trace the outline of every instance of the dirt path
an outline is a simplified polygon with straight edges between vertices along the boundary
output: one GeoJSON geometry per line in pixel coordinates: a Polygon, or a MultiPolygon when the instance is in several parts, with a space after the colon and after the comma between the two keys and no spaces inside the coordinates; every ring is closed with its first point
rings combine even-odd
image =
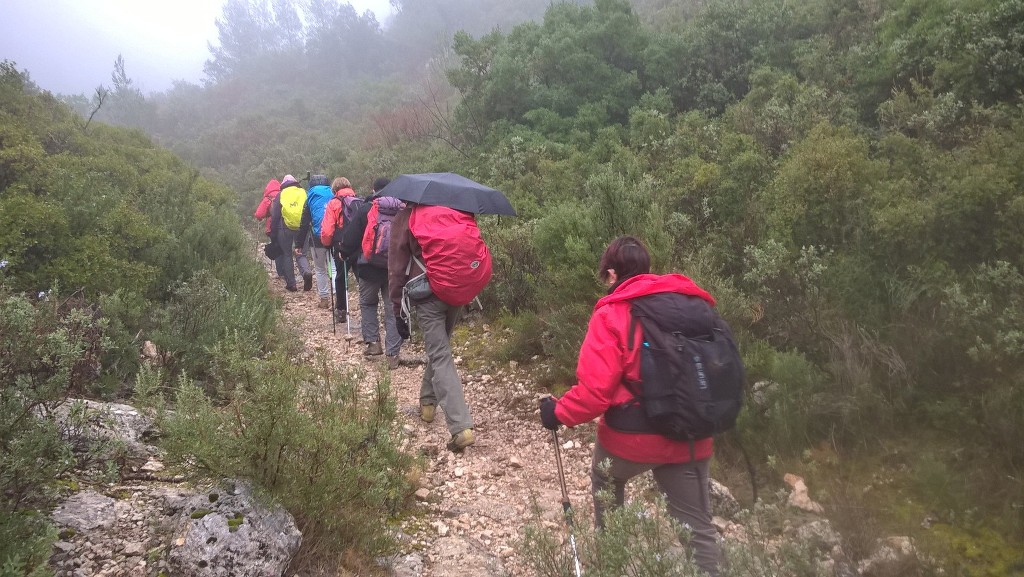
{"type": "MultiPolygon", "coordinates": [[[[450,437],[441,414],[431,425],[419,420],[418,393],[424,367],[422,346],[417,336],[402,346],[402,365],[391,373],[392,390],[397,400],[408,452],[425,455],[426,468],[420,482],[414,514],[402,524],[402,553],[394,562],[393,574],[402,577],[477,577],[487,575],[530,575],[515,546],[529,517],[534,496],[542,508],[547,526],[561,524],[561,499],[551,434],[540,426],[536,408],[539,394],[525,371],[513,366],[469,370],[463,355],[468,347],[454,343],[456,359],[476,425],[477,443],[458,456],[444,447],[450,437]]],[[[353,316],[350,339],[343,324],[333,335],[329,311],[316,308],[317,291],[286,293],[282,280],[271,278],[272,291],[284,299],[283,315],[301,329],[308,350],[323,349],[339,362],[365,367],[369,384],[388,368],[383,356],[364,357],[357,298],[350,293],[349,308],[353,316]]],[[[574,507],[582,513],[590,512],[588,466],[592,450],[593,424],[559,432],[569,496],[574,507]]],[[[463,321],[473,326],[473,338],[488,342],[496,338],[472,315],[463,321]]]]}

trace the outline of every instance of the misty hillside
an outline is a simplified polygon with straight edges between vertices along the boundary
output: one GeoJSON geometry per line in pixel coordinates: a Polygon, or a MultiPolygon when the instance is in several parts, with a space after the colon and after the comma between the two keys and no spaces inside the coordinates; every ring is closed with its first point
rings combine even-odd
{"type": "MultiPolygon", "coordinates": [[[[656,271],[682,271],[710,291],[741,342],[751,399],[738,430],[763,487],[777,487],[784,472],[797,472],[825,491],[821,498],[838,529],[863,551],[884,531],[912,535],[949,575],[1012,575],[1024,562],[1024,332],[1024,5],[1018,0],[598,0],[591,2],[395,0],[396,14],[387,27],[335,0],[303,5],[231,0],[225,8],[205,82],[145,96],[131,83],[130,54],[116,68],[107,95],[66,97],[79,119],[6,64],[0,164],[0,255],[4,289],[12,294],[51,290],[107,301],[106,280],[134,287],[116,302],[128,316],[119,339],[154,320],[140,313],[149,306],[169,308],[195,268],[231,269],[219,282],[251,281],[245,264],[214,265],[213,246],[237,258],[238,225],[214,231],[228,206],[248,220],[268,179],[309,171],[348,176],[362,195],[375,177],[417,172],[456,171],[505,192],[519,213],[517,218],[482,217],[481,227],[494,255],[494,278],[482,297],[488,324],[513,336],[481,353],[490,359],[537,368],[537,387],[559,393],[570,385],[590,310],[601,292],[593,271],[601,251],[616,235],[637,235],[651,248],[656,271]],[[72,265],[85,260],[112,272],[93,279],[72,265]],[[273,33],[288,21],[298,43],[273,33]],[[110,238],[126,235],[130,252],[110,238]],[[28,224],[46,219],[45,232],[28,224]]],[[[745,465],[737,447],[726,438],[717,457],[721,470],[739,479],[745,465]]],[[[118,377],[131,381],[131,363],[118,377]]]]}

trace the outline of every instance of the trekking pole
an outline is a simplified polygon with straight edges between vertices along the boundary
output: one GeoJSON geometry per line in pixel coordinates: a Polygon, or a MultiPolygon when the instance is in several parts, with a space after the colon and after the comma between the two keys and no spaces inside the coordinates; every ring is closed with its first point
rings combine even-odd
{"type": "Polygon", "coordinates": [[[344,288],[345,294],[346,333],[346,337],[349,341],[352,339],[350,322],[351,318],[348,312],[349,303],[348,292],[348,278],[347,261],[343,261],[344,288]]]}
{"type": "Polygon", "coordinates": [[[569,536],[574,560],[574,565],[576,577],[581,577],[581,565],[579,560],[574,532],[574,523],[572,510],[567,491],[560,451],[560,446],[556,429],[552,430],[552,434],[554,443],[557,467],[562,495],[562,504],[564,517],[570,530],[569,536]]]}
{"type": "Polygon", "coordinates": [[[327,264],[328,268],[330,302],[331,306],[330,313],[332,321],[332,334],[336,336],[336,325],[335,302],[335,279],[336,269],[334,266],[334,251],[333,246],[329,248],[329,260],[327,264]]]}

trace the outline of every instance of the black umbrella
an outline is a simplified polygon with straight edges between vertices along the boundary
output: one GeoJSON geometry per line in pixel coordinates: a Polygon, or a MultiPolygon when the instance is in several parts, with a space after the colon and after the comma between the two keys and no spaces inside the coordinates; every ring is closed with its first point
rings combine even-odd
{"type": "Polygon", "coordinates": [[[381,196],[388,196],[419,204],[449,207],[458,210],[475,214],[517,215],[509,200],[500,192],[455,173],[425,173],[423,174],[402,174],[377,193],[381,196]]]}

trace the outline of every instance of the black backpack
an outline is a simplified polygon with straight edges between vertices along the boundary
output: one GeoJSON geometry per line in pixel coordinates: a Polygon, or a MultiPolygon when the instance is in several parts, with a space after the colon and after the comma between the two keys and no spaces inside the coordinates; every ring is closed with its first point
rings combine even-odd
{"type": "Polygon", "coordinates": [[[356,197],[343,197],[351,200],[347,202],[342,199],[341,224],[341,234],[335,233],[334,246],[336,253],[355,263],[361,253],[361,244],[363,235],[367,222],[367,214],[372,203],[367,199],[356,197]]]}
{"type": "MultiPolygon", "coordinates": [[[[610,408],[605,415],[605,422],[614,429],[626,432],[657,433],[671,439],[692,441],[709,437],[733,428],[742,404],[744,373],[742,361],[728,325],[703,298],[675,293],[658,293],[631,300],[630,336],[634,334],[638,323],[642,328],[640,382],[626,383],[635,398],[630,402],[610,408]]],[[[630,342],[630,351],[637,344],[630,342]]]]}

